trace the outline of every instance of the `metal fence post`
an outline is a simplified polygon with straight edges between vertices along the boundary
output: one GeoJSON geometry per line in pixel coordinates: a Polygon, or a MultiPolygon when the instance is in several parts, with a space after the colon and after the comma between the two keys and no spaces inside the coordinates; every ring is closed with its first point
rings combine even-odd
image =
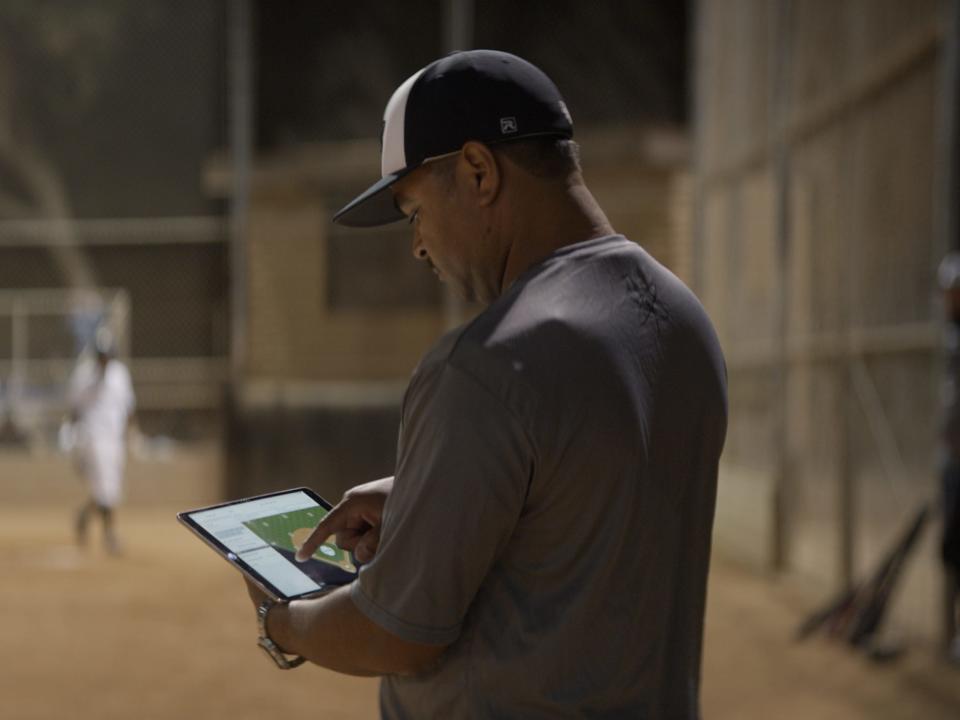
{"type": "MultiPolygon", "coordinates": [[[[443,44],[446,52],[471,49],[473,45],[474,0],[447,0],[444,7],[443,44]]],[[[442,290],[444,325],[447,329],[451,329],[461,324],[465,319],[465,301],[457,295],[450,285],[444,284],[442,290]]]]}
{"type": "Polygon", "coordinates": [[[776,441],[776,461],[773,498],[773,531],[771,556],[773,569],[778,571],[786,569],[789,549],[788,515],[789,471],[788,425],[790,416],[789,397],[789,374],[788,349],[790,288],[789,197],[790,163],[790,144],[787,134],[789,119],[789,90],[788,86],[790,55],[789,30],[790,0],[779,0],[772,14],[771,31],[773,36],[769,96],[774,186],[774,232],[776,272],[778,277],[776,345],[777,349],[776,382],[778,399],[776,441]]]}
{"type": "Polygon", "coordinates": [[[22,400],[22,395],[26,380],[28,357],[28,345],[29,339],[27,321],[28,310],[22,299],[15,298],[11,310],[12,339],[11,346],[11,371],[7,389],[7,418],[16,428],[18,419],[18,406],[22,400]]]}
{"type": "Polygon", "coordinates": [[[252,10],[250,0],[234,0],[228,4],[228,64],[230,135],[231,183],[229,220],[230,240],[230,350],[232,379],[235,383],[240,380],[245,367],[247,346],[247,236],[253,137],[253,104],[251,55],[252,33],[252,10]]]}
{"type": "MultiPolygon", "coordinates": [[[[947,29],[942,48],[940,98],[938,108],[938,130],[936,142],[936,156],[942,159],[937,169],[939,190],[934,200],[934,212],[936,235],[934,242],[941,252],[960,251],[960,211],[957,199],[960,194],[960,0],[946,0],[943,4],[947,29]]],[[[948,651],[957,633],[957,603],[960,592],[956,578],[943,567],[942,642],[948,651]]],[[[931,267],[931,278],[935,273],[931,267]]]]}

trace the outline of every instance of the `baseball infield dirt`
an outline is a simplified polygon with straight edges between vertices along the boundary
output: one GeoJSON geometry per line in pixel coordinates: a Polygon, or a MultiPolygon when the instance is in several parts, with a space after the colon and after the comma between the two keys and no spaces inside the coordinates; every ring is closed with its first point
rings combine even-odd
{"type": "MultiPolygon", "coordinates": [[[[124,555],[113,559],[100,548],[96,531],[86,551],[73,546],[71,516],[82,495],[63,458],[0,457],[0,635],[4,639],[0,671],[0,717],[11,720],[106,720],[203,718],[207,720],[320,717],[329,720],[376,718],[376,680],[344,677],[308,665],[289,672],[277,670],[255,645],[255,615],[238,574],[174,520],[176,511],[215,500],[219,462],[211,449],[164,463],[130,464],[130,501],[118,514],[124,555]]],[[[795,645],[790,636],[804,608],[790,588],[716,560],[711,577],[704,664],[703,715],[709,720],[874,718],[960,718],[960,673],[939,663],[929,648],[914,648],[897,664],[879,666],[824,640],[795,645]]]]}

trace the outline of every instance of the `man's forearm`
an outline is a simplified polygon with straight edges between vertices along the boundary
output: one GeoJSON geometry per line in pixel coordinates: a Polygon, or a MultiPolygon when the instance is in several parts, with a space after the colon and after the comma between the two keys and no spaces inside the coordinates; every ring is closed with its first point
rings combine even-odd
{"type": "Polygon", "coordinates": [[[293,601],[288,605],[276,605],[268,615],[267,630],[272,640],[286,652],[301,655],[314,663],[341,673],[363,676],[412,673],[427,667],[435,661],[442,651],[442,647],[409,643],[387,632],[367,618],[353,603],[348,585],[318,599],[293,601]]]}

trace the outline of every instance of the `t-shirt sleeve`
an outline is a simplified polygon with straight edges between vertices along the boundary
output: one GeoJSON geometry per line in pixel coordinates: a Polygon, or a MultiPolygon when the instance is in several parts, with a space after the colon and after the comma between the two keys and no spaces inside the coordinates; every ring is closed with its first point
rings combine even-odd
{"type": "Polygon", "coordinates": [[[466,372],[446,363],[427,379],[410,386],[404,406],[394,487],[385,507],[379,548],[374,560],[362,570],[352,589],[352,598],[359,609],[380,626],[407,641],[431,644],[448,644],[457,638],[468,607],[514,531],[525,499],[533,467],[533,452],[520,420],[493,393],[466,372]]]}

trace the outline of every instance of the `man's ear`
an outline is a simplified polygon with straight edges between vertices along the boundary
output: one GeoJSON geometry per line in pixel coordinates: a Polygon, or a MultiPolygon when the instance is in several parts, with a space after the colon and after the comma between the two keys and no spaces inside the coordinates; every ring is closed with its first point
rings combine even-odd
{"type": "Polygon", "coordinates": [[[462,168],[468,175],[470,187],[475,192],[481,207],[491,205],[496,199],[500,191],[502,178],[500,165],[496,157],[487,145],[476,141],[467,141],[461,150],[462,168]]]}

